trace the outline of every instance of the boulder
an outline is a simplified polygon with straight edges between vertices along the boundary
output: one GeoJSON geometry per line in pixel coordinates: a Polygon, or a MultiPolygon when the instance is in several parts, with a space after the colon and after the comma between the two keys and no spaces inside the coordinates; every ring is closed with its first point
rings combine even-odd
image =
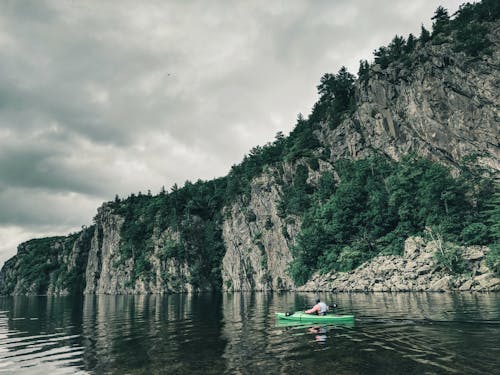
{"type": "Polygon", "coordinates": [[[428,290],[431,291],[449,291],[450,289],[451,276],[445,276],[435,281],[435,282],[429,285],[428,290]]]}

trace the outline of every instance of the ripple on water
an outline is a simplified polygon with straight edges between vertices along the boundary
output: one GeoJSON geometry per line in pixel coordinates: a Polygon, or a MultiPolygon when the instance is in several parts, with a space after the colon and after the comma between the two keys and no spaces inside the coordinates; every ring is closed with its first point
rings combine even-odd
{"type": "MultiPolygon", "coordinates": [[[[72,374],[79,374],[84,372],[75,367],[82,364],[83,348],[72,344],[74,340],[79,338],[79,335],[69,335],[65,333],[51,333],[32,335],[25,331],[9,328],[9,319],[6,310],[0,313],[0,373],[10,374],[14,373],[19,374],[72,374]]],[[[10,321],[17,322],[25,320],[39,320],[37,319],[23,319],[15,318],[10,321]]]]}

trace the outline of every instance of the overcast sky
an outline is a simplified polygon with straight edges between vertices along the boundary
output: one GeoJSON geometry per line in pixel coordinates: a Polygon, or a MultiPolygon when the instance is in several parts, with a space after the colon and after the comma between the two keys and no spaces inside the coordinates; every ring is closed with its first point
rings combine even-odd
{"type": "Polygon", "coordinates": [[[157,193],[163,184],[167,189],[175,183],[222,176],[253,147],[273,140],[278,130],[289,134],[298,113],[308,114],[317,97],[316,86],[324,72],[336,73],[343,64],[356,74],[360,58],[372,59],[372,50],[389,43],[394,35],[419,34],[421,22],[430,27],[430,18],[439,4],[453,13],[462,1],[406,0],[154,1],[0,0],[0,265],[16,252],[17,244],[30,238],[68,233],[89,224],[102,202],[137,191],[157,193]]]}

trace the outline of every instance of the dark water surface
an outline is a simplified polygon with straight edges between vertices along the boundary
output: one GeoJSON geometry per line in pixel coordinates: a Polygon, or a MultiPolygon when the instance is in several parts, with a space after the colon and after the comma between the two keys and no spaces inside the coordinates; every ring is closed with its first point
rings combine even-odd
{"type": "Polygon", "coordinates": [[[0,374],[199,374],[453,374],[500,374],[500,294],[379,293],[363,294],[322,294],[325,300],[339,303],[338,313],[354,313],[357,317],[353,326],[291,326],[277,325],[274,312],[302,309],[316,298],[314,294],[298,293],[235,293],[161,296],[91,296],[75,298],[27,297],[0,297],[0,374]]]}

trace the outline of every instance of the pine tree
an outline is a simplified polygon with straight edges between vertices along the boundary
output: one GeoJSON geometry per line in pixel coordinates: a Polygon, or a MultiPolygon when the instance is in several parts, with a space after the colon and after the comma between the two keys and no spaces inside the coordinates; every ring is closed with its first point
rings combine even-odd
{"type": "Polygon", "coordinates": [[[410,53],[415,49],[416,41],[416,40],[413,34],[410,33],[406,42],[406,44],[404,47],[404,52],[408,54],[409,53],[410,53]]]}
{"type": "Polygon", "coordinates": [[[389,54],[389,50],[387,47],[383,46],[376,50],[374,52],[374,59],[375,63],[380,65],[382,69],[383,69],[387,68],[390,62],[389,54]]]}
{"type": "Polygon", "coordinates": [[[369,78],[369,64],[367,60],[360,60],[360,63],[358,72],[358,76],[361,81],[366,82],[369,78]]]}
{"type": "Polygon", "coordinates": [[[423,26],[423,23],[421,26],[421,32],[420,37],[419,39],[422,44],[424,44],[430,40],[431,38],[430,32],[423,26]]]}
{"type": "Polygon", "coordinates": [[[404,47],[405,47],[405,39],[401,36],[396,35],[391,42],[388,47],[389,49],[389,54],[392,61],[399,59],[402,56],[404,47]]]}
{"type": "Polygon", "coordinates": [[[433,23],[433,32],[432,34],[433,36],[447,31],[450,20],[447,10],[441,6],[439,6],[436,10],[433,17],[431,18],[434,22],[433,23]]]}

